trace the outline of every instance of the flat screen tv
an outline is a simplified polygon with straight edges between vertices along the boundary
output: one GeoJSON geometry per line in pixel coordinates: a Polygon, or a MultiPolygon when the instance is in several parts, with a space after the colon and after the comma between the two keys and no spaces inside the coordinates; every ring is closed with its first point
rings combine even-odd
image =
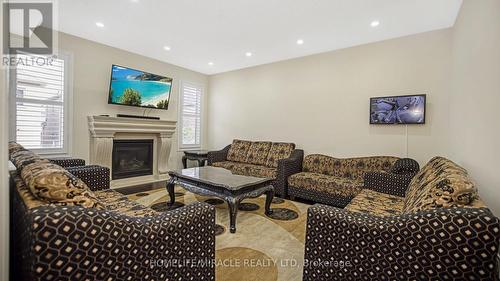
{"type": "Polygon", "coordinates": [[[407,95],[403,96],[375,97],[370,99],[370,124],[425,124],[426,95],[407,95]]]}
{"type": "Polygon", "coordinates": [[[169,102],[172,83],[172,78],[171,78],[129,68],[116,65],[112,65],[110,82],[108,104],[115,104],[150,108],[163,109],[168,109],[169,102]]]}

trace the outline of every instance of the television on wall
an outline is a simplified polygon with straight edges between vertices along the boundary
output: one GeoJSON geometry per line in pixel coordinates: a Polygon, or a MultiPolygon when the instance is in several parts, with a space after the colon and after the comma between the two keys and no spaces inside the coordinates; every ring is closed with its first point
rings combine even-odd
{"type": "Polygon", "coordinates": [[[426,99],[426,95],[406,95],[404,96],[375,97],[370,99],[370,124],[425,124],[426,99]]]}
{"type": "Polygon", "coordinates": [[[114,104],[132,106],[161,109],[168,109],[172,84],[172,78],[167,77],[117,65],[112,65],[110,82],[108,104],[114,104]]]}

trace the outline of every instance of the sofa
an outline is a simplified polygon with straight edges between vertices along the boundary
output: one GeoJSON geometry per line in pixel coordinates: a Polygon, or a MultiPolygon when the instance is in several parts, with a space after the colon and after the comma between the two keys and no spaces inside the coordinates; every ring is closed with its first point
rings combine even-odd
{"type": "Polygon", "coordinates": [[[365,183],[365,179],[372,181],[391,182],[391,186],[387,186],[392,190],[399,190],[404,191],[412,178],[419,171],[419,163],[412,159],[384,156],[380,156],[349,158],[336,158],[329,156],[318,154],[312,154],[306,156],[303,163],[303,170],[295,174],[291,175],[288,179],[288,191],[291,199],[300,198],[319,203],[326,204],[338,207],[345,207],[355,196],[361,192],[365,183]]]}
{"type": "Polygon", "coordinates": [[[212,261],[215,257],[215,208],[205,203],[198,203],[162,213],[158,212],[139,204],[116,191],[109,189],[109,170],[107,170],[107,184],[102,184],[103,179],[90,179],[92,172],[108,168],[91,166],[85,171],[84,161],[68,159],[45,159],[15,143],[9,143],[9,158],[15,167],[10,174],[11,204],[11,268],[13,280],[215,280],[215,268],[212,261]],[[86,181],[74,176],[83,174],[86,181]],[[62,164],[66,169],[54,163],[62,164]]]}
{"type": "Polygon", "coordinates": [[[379,182],[372,186],[368,185],[343,209],[318,204],[308,208],[305,250],[305,263],[303,280],[489,280],[497,280],[498,266],[496,259],[499,245],[500,233],[499,221],[485,205],[479,197],[477,189],[464,168],[449,160],[441,157],[435,157],[428,162],[411,181],[405,195],[387,188],[387,183],[379,182]]]}
{"type": "Polygon", "coordinates": [[[295,149],[295,144],[291,143],[260,141],[248,141],[235,139],[232,143],[221,150],[217,151],[210,151],[208,154],[208,165],[227,169],[236,174],[274,179],[271,184],[274,186],[276,195],[283,197],[288,196],[287,178],[293,174],[301,171],[304,152],[300,149],[295,149]]]}

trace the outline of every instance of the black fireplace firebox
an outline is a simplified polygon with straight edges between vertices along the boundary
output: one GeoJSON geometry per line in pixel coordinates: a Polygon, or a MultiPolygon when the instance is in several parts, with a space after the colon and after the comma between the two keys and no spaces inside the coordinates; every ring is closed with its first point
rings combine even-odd
{"type": "Polygon", "coordinates": [[[112,167],[112,178],[113,180],[146,175],[153,175],[153,140],[113,140],[112,167]]]}

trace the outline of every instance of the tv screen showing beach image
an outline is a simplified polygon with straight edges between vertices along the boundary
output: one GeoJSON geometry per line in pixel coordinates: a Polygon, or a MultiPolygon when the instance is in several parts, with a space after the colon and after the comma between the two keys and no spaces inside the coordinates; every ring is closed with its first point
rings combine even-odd
{"type": "Polygon", "coordinates": [[[109,94],[109,103],[115,104],[162,109],[168,109],[169,100],[172,83],[172,78],[170,78],[141,71],[116,65],[112,65],[112,70],[109,94]]]}

